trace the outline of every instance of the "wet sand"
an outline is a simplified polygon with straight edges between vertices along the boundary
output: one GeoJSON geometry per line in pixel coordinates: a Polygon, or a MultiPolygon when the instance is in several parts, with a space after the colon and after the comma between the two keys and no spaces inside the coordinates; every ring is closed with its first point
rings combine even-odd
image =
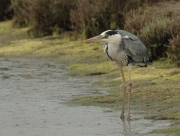
{"type": "Polygon", "coordinates": [[[2,136],[125,136],[137,136],[144,135],[154,129],[168,126],[170,123],[167,121],[158,121],[146,120],[139,116],[132,113],[132,122],[127,121],[123,122],[119,119],[119,112],[116,111],[108,112],[112,109],[109,109],[91,106],[69,106],[64,102],[68,102],[71,99],[81,96],[100,94],[106,93],[100,88],[92,88],[91,84],[96,80],[95,77],[75,78],[68,76],[67,72],[64,65],[58,64],[53,59],[18,58],[0,58],[0,99],[0,131],[2,136]]]}

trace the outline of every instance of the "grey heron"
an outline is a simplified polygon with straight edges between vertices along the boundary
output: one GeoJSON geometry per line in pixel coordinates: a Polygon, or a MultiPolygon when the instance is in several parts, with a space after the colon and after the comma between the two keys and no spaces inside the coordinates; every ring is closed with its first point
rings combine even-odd
{"type": "Polygon", "coordinates": [[[122,111],[120,117],[122,119],[124,119],[124,110],[126,94],[126,91],[128,91],[128,117],[126,118],[130,119],[130,108],[131,88],[132,85],[131,80],[131,67],[133,66],[137,66],[146,67],[148,63],[149,65],[150,63],[147,49],[145,46],[138,37],[126,31],[122,30],[108,30],[104,32],[103,32],[99,35],[88,39],[81,42],[89,43],[87,42],[104,42],[104,44],[103,49],[105,54],[110,60],[115,62],[119,67],[122,78],[123,84],[124,94],[123,92],[122,111]],[[128,66],[128,76],[129,80],[127,81],[126,82],[122,67],[124,66],[128,66]]]}

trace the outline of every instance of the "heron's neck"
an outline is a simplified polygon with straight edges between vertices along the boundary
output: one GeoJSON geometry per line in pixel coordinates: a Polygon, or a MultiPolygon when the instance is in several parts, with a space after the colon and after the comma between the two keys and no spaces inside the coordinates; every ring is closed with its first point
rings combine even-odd
{"type": "Polygon", "coordinates": [[[121,35],[117,34],[114,35],[110,36],[109,35],[108,39],[104,39],[104,41],[109,43],[113,45],[119,45],[122,39],[121,35]]]}

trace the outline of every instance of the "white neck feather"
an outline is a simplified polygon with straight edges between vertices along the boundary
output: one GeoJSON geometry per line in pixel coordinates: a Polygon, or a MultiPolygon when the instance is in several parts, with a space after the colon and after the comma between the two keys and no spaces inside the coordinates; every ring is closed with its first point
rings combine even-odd
{"type": "Polygon", "coordinates": [[[111,44],[118,45],[120,44],[122,38],[120,34],[116,34],[111,36],[110,36],[106,39],[104,39],[102,40],[111,44]]]}

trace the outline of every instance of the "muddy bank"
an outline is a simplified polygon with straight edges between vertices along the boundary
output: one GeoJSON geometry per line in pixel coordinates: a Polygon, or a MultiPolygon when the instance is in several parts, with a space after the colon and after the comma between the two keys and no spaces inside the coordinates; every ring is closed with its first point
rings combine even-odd
{"type": "Polygon", "coordinates": [[[91,88],[91,84],[96,80],[94,77],[74,78],[68,76],[64,65],[58,64],[52,59],[19,58],[0,58],[1,65],[0,66],[0,131],[2,136],[47,136],[51,135],[72,136],[109,136],[140,135],[145,135],[152,130],[168,126],[170,122],[164,121],[158,121],[146,120],[142,117],[132,113],[132,117],[133,121],[129,122],[122,122],[119,118],[119,112],[113,111],[110,109],[102,108],[91,106],[88,107],[84,106],[67,106],[66,102],[75,97],[107,93],[100,88],[91,88]]]}

